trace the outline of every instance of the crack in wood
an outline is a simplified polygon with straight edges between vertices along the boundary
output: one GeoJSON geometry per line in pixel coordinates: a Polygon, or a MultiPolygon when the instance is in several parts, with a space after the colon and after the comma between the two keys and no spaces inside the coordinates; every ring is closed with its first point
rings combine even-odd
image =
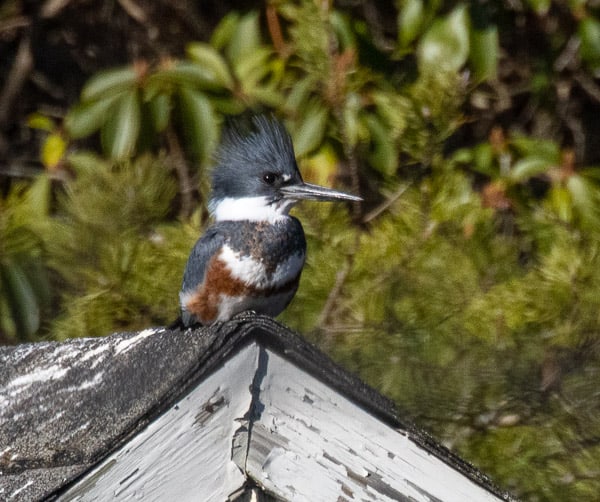
{"type": "Polygon", "coordinates": [[[269,357],[268,352],[262,347],[258,347],[258,356],[257,365],[250,388],[251,400],[250,405],[245,415],[239,419],[240,427],[236,430],[232,439],[232,450],[231,457],[235,464],[239,467],[243,474],[247,476],[247,463],[250,451],[252,430],[254,422],[260,420],[262,414],[266,406],[261,401],[261,385],[267,373],[269,357]]]}

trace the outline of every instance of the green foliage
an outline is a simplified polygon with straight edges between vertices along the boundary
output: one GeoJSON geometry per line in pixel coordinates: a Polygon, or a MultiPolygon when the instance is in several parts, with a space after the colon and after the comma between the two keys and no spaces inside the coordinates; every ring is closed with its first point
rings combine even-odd
{"type": "Polygon", "coordinates": [[[42,323],[43,316],[50,300],[50,293],[47,274],[43,263],[44,246],[38,232],[41,224],[48,218],[49,182],[48,177],[42,176],[33,184],[28,187],[19,184],[13,188],[6,198],[0,199],[0,340],[30,339],[37,331],[42,323]]]}
{"type": "Polygon", "coordinates": [[[78,177],[65,185],[65,193],[59,199],[59,214],[46,229],[49,266],[59,275],[64,284],[62,302],[64,311],[54,324],[53,331],[58,338],[73,336],[98,336],[125,327],[132,329],[173,320],[177,314],[176,302],[171,299],[176,296],[181,276],[172,272],[182,269],[186,258],[182,238],[189,247],[189,236],[181,225],[166,224],[166,217],[176,190],[175,183],[158,161],[148,157],[141,157],[135,161],[116,164],[85,155],[70,158],[78,177]]]}
{"type": "Polygon", "coordinates": [[[580,54],[582,58],[591,69],[596,72],[600,69],[600,23],[594,16],[590,16],[583,19],[579,24],[578,32],[581,44],[580,49],[580,54]]]}
{"type": "Polygon", "coordinates": [[[187,49],[188,60],[174,61],[166,59],[155,67],[142,63],[101,72],[91,78],[81,92],[81,101],[70,110],[65,120],[65,128],[72,139],[80,139],[100,131],[104,153],[112,159],[123,160],[150,148],[169,127],[178,127],[193,158],[205,165],[210,159],[218,139],[220,121],[217,113],[240,113],[245,107],[261,105],[278,106],[282,100],[278,87],[283,68],[282,62],[276,59],[271,48],[262,44],[257,13],[253,12],[242,17],[235,13],[225,18],[213,36],[212,45],[199,42],[191,43],[187,49]]]}
{"type": "Polygon", "coordinates": [[[172,114],[177,111],[196,159],[206,161],[214,148],[218,125],[213,107],[206,96],[206,92],[223,89],[224,76],[212,70],[205,71],[191,62],[166,62],[152,73],[146,65],[139,64],[129,67],[105,71],[92,78],[82,90],[80,103],[71,109],[65,120],[65,126],[71,138],[76,139],[88,136],[99,130],[104,153],[113,159],[125,159],[155,142],[153,135],[162,133],[172,121],[172,114]]]}

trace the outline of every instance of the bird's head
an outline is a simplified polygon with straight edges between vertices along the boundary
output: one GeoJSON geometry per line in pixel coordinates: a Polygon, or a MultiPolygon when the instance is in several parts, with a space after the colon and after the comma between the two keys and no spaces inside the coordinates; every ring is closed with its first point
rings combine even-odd
{"type": "Polygon", "coordinates": [[[297,166],[291,139],[283,125],[276,120],[262,116],[255,116],[251,122],[251,127],[243,128],[240,123],[226,128],[221,144],[217,151],[216,162],[212,177],[212,193],[209,208],[217,221],[228,220],[244,220],[273,221],[286,215],[294,204],[301,200],[332,201],[361,201],[359,197],[324,187],[304,182],[297,166]]]}

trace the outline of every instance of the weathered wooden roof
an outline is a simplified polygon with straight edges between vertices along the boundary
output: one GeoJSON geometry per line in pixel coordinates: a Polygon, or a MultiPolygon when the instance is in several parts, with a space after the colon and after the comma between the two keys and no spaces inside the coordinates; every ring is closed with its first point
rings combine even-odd
{"type": "Polygon", "coordinates": [[[109,495],[116,500],[135,498],[146,500],[245,500],[256,485],[264,489],[264,500],[511,500],[510,496],[496,488],[487,477],[437,443],[431,437],[399,418],[392,403],[331,361],[317,349],[272,319],[259,316],[243,316],[217,327],[183,331],[159,328],[95,339],[75,339],[63,343],[47,342],[0,348],[0,500],[33,500],[50,497],[65,500],[98,500],[109,495]]]}

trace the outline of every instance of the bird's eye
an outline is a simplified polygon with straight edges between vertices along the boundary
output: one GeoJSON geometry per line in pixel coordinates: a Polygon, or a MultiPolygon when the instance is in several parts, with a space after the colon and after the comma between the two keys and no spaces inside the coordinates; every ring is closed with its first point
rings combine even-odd
{"type": "Polygon", "coordinates": [[[263,175],[263,181],[269,185],[270,185],[274,184],[277,178],[277,176],[276,174],[271,172],[268,172],[263,175]]]}

